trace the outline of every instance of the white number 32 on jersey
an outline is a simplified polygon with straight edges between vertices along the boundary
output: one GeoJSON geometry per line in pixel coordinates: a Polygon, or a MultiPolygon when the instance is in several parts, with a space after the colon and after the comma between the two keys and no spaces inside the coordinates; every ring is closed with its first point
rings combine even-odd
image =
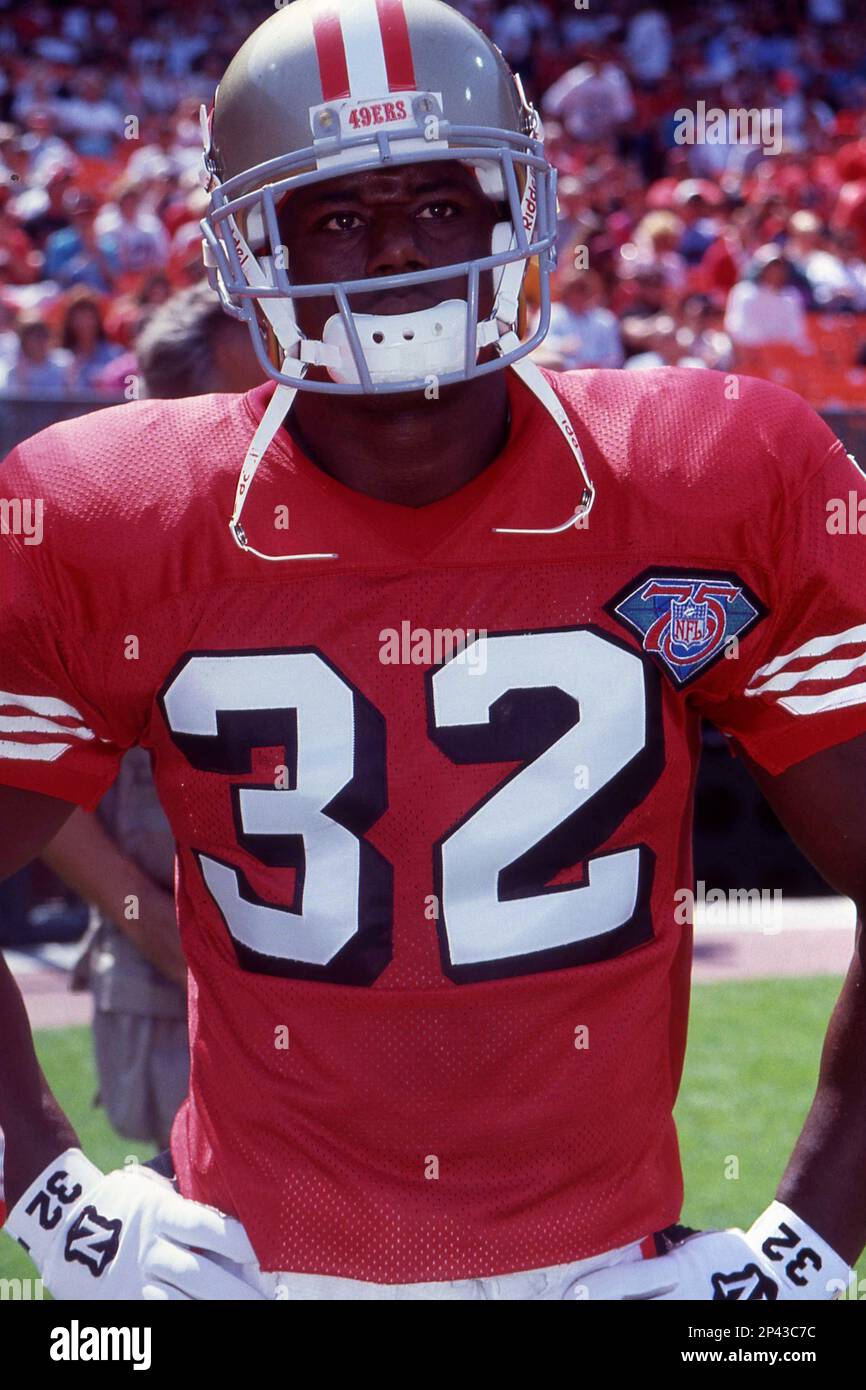
{"type": "MultiPolygon", "coordinates": [[[[479,637],[470,662],[462,652],[428,673],[428,735],[454,763],[513,762],[521,764],[431,848],[444,971],[457,983],[560,968],[612,957],[652,938],[649,902],[654,855],[643,843],[596,853],[657,780],[663,764],[658,675],[638,654],[607,634],[588,627],[479,637]],[[549,886],[552,878],[576,865],[582,866],[581,882],[549,886]]],[[[249,776],[252,746],[284,746],[290,772],[289,787],[231,785],[238,844],[266,865],[296,869],[294,901],[279,906],[259,900],[239,866],[197,852],[200,870],[246,969],[339,983],[370,984],[390,960],[392,868],[364,836],[386,807],[384,720],[379,712],[318,650],[296,649],[261,653],[192,653],[171,677],[159,701],[172,738],[191,765],[203,771],[249,776]]]]}

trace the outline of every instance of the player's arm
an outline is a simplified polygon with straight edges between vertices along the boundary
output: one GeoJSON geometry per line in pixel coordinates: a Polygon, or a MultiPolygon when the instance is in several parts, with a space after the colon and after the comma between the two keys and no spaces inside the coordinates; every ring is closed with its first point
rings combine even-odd
{"type": "MultiPolygon", "coordinates": [[[[54,1098],[37,1061],[29,1023],[20,993],[4,958],[0,952],[0,1129],[5,1137],[4,1181],[6,1203],[11,1208],[39,1172],[58,1154],[78,1143],[74,1130],[54,1098]]],[[[74,809],[71,803],[32,792],[0,786],[0,880],[6,878],[38,856],[74,809]]]]}
{"type": "MultiPolygon", "coordinates": [[[[88,627],[78,628],[103,594],[106,582],[102,569],[90,573],[90,512],[79,515],[83,482],[93,466],[89,453],[76,474],[75,431],[58,425],[13,451],[0,467],[6,497],[43,498],[49,523],[41,545],[29,546],[5,526],[0,539],[0,880],[43,852],[77,804],[92,810],[116,778],[124,750],[137,741],[140,730],[111,684],[88,627]]],[[[256,1260],[240,1221],[180,1195],[171,1181],[138,1164],[105,1174],[86,1157],[39,1070],[24,1004],[7,967],[0,962],[0,1122],[5,1138],[6,1232],[28,1251],[48,1290],[59,1299],[256,1299],[263,1297],[240,1268],[256,1260]]],[[[126,627],[118,626],[118,651],[126,627]]]]}
{"type": "MultiPolygon", "coordinates": [[[[261,1295],[243,1278],[240,1268],[256,1258],[240,1223],[179,1195],[168,1180],[147,1169],[136,1167],[104,1175],[81,1151],[75,1131],[53,1095],[37,1061],[30,1026],[20,992],[0,952],[0,1127],[5,1139],[4,1180],[8,1231],[28,1250],[54,1297],[96,1299],[257,1299],[261,1295]]],[[[21,868],[42,852],[73,811],[73,804],[43,794],[0,786],[0,879],[21,868]]]]}
{"type": "Polygon", "coordinates": [[[855,901],[859,924],[851,963],[827,1031],[815,1098],[778,1190],[777,1199],[793,1209],[851,1264],[866,1246],[866,978],[866,937],[862,928],[866,917],[866,734],[816,754],[774,777],[752,762],[751,771],[777,816],[810,861],[833,888],[855,901]]]}
{"type": "Polygon", "coordinates": [[[151,879],[137,864],[123,853],[94,814],[78,807],[42,853],[42,858],[80,897],[93,904],[128,937],[143,957],[175,983],[186,987],[186,967],[180,944],[173,895],[151,879]],[[130,897],[137,901],[137,913],[130,918],[125,907],[130,897]]]}
{"type": "Polygon", "coordinates": [[[810,756],[775,777],[746,757],[755,778],[780,820],[822,876],[857,905],[858,925],[852,960],[826,1035],[815,1098],[773,1202],[747,1232],[739,1229],[696,1233],[669,1246],[661,1257],[594,1271],[582,1277],[586,1297],[608,1300],[826,1299],[846,1292],[852,1266],[866,1244],[866,945],[862,923],[866,920],[866,735],[861,735],[810,756]]]}
{"type": "Polygon", "coordinates": [[[749,515],[748,487],[756,486],[751,550],[760,558],[760,583],[767,614],[730,662],[722,661],[697,684],[692,697],[699,712],[731,737],[782,822],[830,885],[854,900],[860,920],[851,965],[827,1033],[814,1102],[774,1200],[747,1230],[708,1231],[674,1239],[664,1255],[588,1276],[589,1295],[602,1298],[812,1300],[836,1297],[847,1290],[852,1264],[866,1243],[866,950],[862,926],[866,904],[866,623],[866,550],[859,528],[837,523],[841,504],[861,515],[866,497],[866,476],[831,433],[802,401],[772,385],[744,380],[742,403],[761,443],[749,458],[741,516],[749,515]]]}

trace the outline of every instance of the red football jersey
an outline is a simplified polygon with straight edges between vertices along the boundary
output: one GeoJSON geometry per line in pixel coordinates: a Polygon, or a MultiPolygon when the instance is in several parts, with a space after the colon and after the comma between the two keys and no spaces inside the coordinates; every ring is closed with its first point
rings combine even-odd
{"type": "Polygon", "coordinates": [[[243,517],[252,545],[272,553],[337,554],[270,565],[238,550],[227,528],[239,465],[273,385],[245,395],[130,404],[50,428],[13,452],[2,470],[5,497],[42,500],[44,538],[6,534],[0,547],[0,779],[93,807],[113,780],[123,750],[137,742],[152,751],[157,788],[177,839],[177,913],[190,972],[191,1088],[171,1142],[182,1192],[240,1217],[265,1269],[325,1273],[378,1282],[451,1280],[571,1262],[643,1236],[678,1219],[683,1191],[672,1112],[683,1062],[691,946],[674,894],[692,884],[691,819],[701,715],[710,718],[771,773],[866,730],[866,546],[827,522],[834,499],[866,499],[866,482],[835,437],[795,395],[761,383],[699,371],[546,373],[575,426],[598,496],[587,526],[549,535],[506,535],[495,528],[555,527],[573,514],[583,484],[555,422],[512,371],[507,373],[513,423],[507,448],[473,483],[418,510],[373,500],[331,479],[302,456],[284,431],[266,454],[243,517]]]}

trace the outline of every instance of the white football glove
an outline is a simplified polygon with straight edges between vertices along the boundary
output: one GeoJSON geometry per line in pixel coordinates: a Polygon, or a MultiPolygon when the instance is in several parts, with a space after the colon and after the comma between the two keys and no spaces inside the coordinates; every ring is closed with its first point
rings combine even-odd
{"type": "Polygon", "coordinates": [[[824,1300],[836,1298],[848,1285],[852,1271],[828,1244],[784,1204],[774,1201],[746,1233],[739,1229],[699,1232],[686,1236],[667,1253],[590,1272],[580,1278],[567,1296],[608,1300],[824,1300]]]}
{"type": "Polygon", "coordinates": [[[56,1300],[259,1300],[264,1296],[243,1278],[239,1266],[257,1260],[242,1225],[213,1208],[181,1197],[170,1180],[139,1164],[104,1174],[78,1149],[69,1149],[52,1162],[25,1192],[7,1216],[6,1229],[27,1251],[56,1300]]]}

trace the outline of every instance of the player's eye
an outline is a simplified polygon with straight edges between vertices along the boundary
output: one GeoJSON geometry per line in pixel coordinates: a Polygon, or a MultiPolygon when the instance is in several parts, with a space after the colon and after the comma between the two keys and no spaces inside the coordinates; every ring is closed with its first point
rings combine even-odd
{"type": "Polygon", "coordinates": [[[327,218],[318,223],[317,230],[325,231],[350,232],[357,230],[362,223],[362,219],[355,213],[347,211],[341,211],[332,214],[327,218]]]}
{"type": "Polygon", "coordinates": [[[460,213],[461,209],[455,202],[439,201],[427,204],[419,210],[418,217],[427,220],[434,220],[438,221],[449,220],[460,213]]]}

